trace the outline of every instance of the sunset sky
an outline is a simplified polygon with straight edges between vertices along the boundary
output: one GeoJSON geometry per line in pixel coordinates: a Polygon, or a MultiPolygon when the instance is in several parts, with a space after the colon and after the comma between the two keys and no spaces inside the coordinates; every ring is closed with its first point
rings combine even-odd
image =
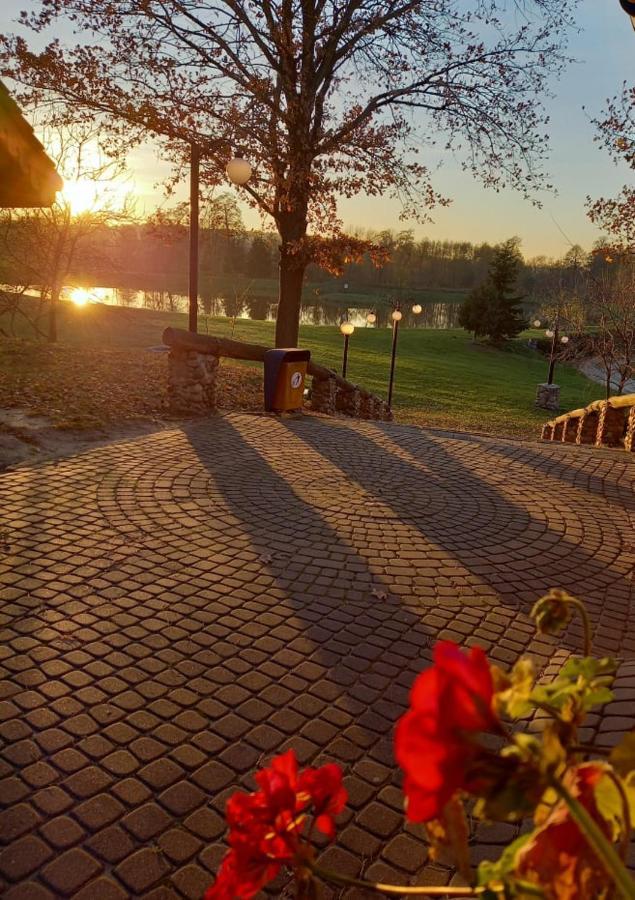
{"type": "MultiPolygon", "coordinates": [[[[606,99],[619,91],[623,82],[632,78],[635,71],[635,34],[616,0],[584,0],[579,9],[580,34],[571,35],[570,52],[577,60],[553,87],[555,97],[546,103],[550,114],[552,139],[549,175],[558,192],[556,196],[544,194],[542,210],[510,191],[498,194],[485,189],[468,174],[463,172],[458,161],[439,150],[428,153],[425,161],[432,169],[443,163],[435,175],[435,187],[454,199],[452,205],[435,213],[434,223],[423,226],[399,221],[399,204],[388,200],[368,199],[362,196],[341,202],[341,216],[347,225],[381,228],[414,228],[415,234],[444,239],[497,242],[513,234],[521,236],[526,256],[540,255],[559,256],[568,248],[568,240],[589,247],[598,234],[586,217],[584,207],[585,196],[615,195],[632,173],[624,166],[616,166],[593,141],[594,131],[589,118],[603,109],[606,99]]],[[[155,186],[166,170],[157,160],[154,150],[149,146],[136,150],[129,160],[130,182],[139,198],[139,208],[149,211],[162,201],[161,191],[155,186]]],[[[20,10],[29,6],[28,0],[5,0],[0,11],[0,31],[9,31],[20,10]]],[[[245,221],[249,227],[259,227],[259,217],[245,209],[245,221]]]]}

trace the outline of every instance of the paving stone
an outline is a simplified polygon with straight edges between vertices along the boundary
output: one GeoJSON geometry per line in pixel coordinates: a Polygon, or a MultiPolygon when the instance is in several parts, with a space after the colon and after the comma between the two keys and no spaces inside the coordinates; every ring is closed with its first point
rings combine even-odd
{"type": "Polygon", "coordinates": [[[189,832],[182,828],[174,828],[161,835],[157,842],[164,854],[174,863],[181,863],[192,858],[202,848],[202,842],[189,832]]]}
{"type": "Polygon", "coordinates": [[[134,810],[122,819],[122,825],[137,838],[142,841],[147,841],[163,831],[168,827],[171,821],[170,817],[155,802],[149,802],[139,808],[134,810]]]}
{"type": "Polygon", "coordinates": [[[45,867],[42,872],[42,877],[60,896],[70,896],[100,871],[101,866],[96,860],[81,849],[76,848],[66,852],[45,867]]]}
{"type": "Polygon", "coordinates": [[[33,831],[37,825],[41,821],[41,817],[32,807],[25,803],[19,803],[0,813],[0,843],[7,844],[27,833],[33,831]]]}
{"type": "Polygon", "coordinates": [[[94,832],[114,822],[124,814],[126,808],[118,800],[106,793],[102,793],[78,805],[75,809],[75,814],[85,827],[94,832]]]}
{"type": "Polygon", "coordinates": [[[3,895],[6,900],[54,900],[54,895],[47,889],[43,886],[33,881],[27,881],[12,887],[3,895]]]}
{"type": "Polygon", "coordinates": [[[83,837],[85,832],[75,821],[67,816],[60,816],[51,820],[41,827],[40,832],[48,843],[57,849],[65,849],[78,843],[83,837]]]}
{"type": "Polygon", "coordinates": [[[158,881],[166,875],[169,870],[169,866],[163,855],[145,847],[131,855],[115,869],[115,873],[130,890],[136,893],[140,893],[155,885],[158,881]]]}
{"type": "Polygon", "coordinates": [[[101,877],[86,884],[80,891],[73,895],[74,900],[125,900],[130,896],[115,881],[107,877],[101,877]]]}
{"type": "Polygon", "coordinates": [[[28,835],[13,842],[0,852],[0,873],[10,881],[20,881],[35,871],[52,856],[52,851],[42,840],[32,835],[28,835]]]}
{"type": "Polygon", "coordinates": [[[114,825],[99,832],[88,841],[86,846],[99,857],[109,863],[115,864],[131,854],[135,846],[133,841],[128,834],[117,825],[114,825]]]}
{"type": "Polygon", "coordinates": [[[169,788],[158,795],[157,799],[159,803],[176,816],[181,817],[200,806],[206,800],[206,795],[194,785],[187,781],[183,780],[173,785],[169,788]]]}
{"type": "Polygon", "coordinates": [[[191,864],[180,869],[172,876],[172,880],[177,889],[183,896],[192,900],[199,900],[204,894],[207,888],[211,886],[210,874],[195,864],[191,864]]]}

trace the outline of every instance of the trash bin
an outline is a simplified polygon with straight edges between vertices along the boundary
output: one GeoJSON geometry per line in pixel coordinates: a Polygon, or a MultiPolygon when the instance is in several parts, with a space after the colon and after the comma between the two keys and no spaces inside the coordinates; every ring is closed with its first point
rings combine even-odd
{"type": "Polygon", "coordinates": [[[265,410],[279,412],[300,409],[303,405],[304,386],[308,363],[310,359],[310,350],[293,349],[274,349],[266,352],[264,362],[264,388],[265,410]]]}

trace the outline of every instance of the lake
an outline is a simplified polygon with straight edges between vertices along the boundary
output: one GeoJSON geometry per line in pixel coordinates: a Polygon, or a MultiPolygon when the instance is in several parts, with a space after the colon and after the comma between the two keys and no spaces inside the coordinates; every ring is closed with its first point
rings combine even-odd
{"type": "MultiPolygon", "coordinates": [[[[68,285],[62,289],[62,299],[69,300],[79,306],[98,303],[163,311],[187,312],[189,299],[186,295],[169,290],[142,290],[129,288],[96,286],[90,287],[80,287],[68,285]]],[[[368,327],[367,316],[372,312],[378,317],[373,327],[390,327],[390,307],[384,303],[376,307],[366,306],[348,306],[337,301],[313,299],[302,303],[300,324],[323,325],[337,325],[344,319],[348,319],[357,327],[368,327]]],[[[232,297],[225,295],[199,297],[199,311],[201,315],[222,316],[263,321],[275,321],[277,304],[268,297],[251,296],[245,292],[232,297]]],[[[437,329],[457,328],[460,304],[455,302],[431,302],[419,301],[423,311],[417,315],[411,312],[411,304],[403,304],[403,321],[407,326],[437,329]]]]}

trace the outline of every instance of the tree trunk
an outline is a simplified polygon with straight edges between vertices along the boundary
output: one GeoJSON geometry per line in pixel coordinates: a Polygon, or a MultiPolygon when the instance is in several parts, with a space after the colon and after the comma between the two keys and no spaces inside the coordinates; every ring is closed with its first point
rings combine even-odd
{"type": "Polygon", "coordinates": [[[279,300],[276,320],[275,343],[276,347],[297,347],[298,343],[300,310],[305,267],[301,262],[281,249],[279,272],[279,300]]]}
{"type": "Polygon", "coordinates": [[[306,235],[307,221],[306,212],[297,210],[285,214],[278,224],[281,239],[279,269],[279,300],[276,321],[275,346],[291,348],[298,346],[299,324],[302,292],[306,263],[304,254],[292,251],[290,244],[298,245],[306,235]]]}
{"type": "Polygon", "coordinates": [[[60,290],[59,286],[56,284],[52,284],[49,305],[48,330],[48,336],[47,338],[49,343],[57,343],[57,313],[60,290]]]}

